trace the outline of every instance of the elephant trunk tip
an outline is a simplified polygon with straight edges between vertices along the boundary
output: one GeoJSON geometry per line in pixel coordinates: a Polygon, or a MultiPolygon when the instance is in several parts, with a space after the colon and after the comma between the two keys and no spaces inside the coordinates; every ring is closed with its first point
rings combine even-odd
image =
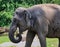
{"type": "Polygon", "coordinates": [[[18,43],[22,40],[22,36],[18,34],[17,34],[15,38],[14,34],[9,33],[9,37],[10,41],[14,43],[18,43]]]}

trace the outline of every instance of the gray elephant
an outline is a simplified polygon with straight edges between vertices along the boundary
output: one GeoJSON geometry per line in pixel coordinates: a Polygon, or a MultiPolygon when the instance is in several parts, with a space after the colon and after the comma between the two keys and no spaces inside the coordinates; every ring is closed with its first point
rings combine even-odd
{"type": "Polygon", "coordinates": [[[40,5],[35,5],[29,8],[20,8],[22,7],[17,8],[14,14],[12,22],[9,33],[9,37],[12,42],[16,43],[20,42],[22,38],[21,34],[26,30],[28,30],[26,38],[26,43],[25,47],[31,47],[31,45],[36,34],[38,36],[41,46],[42,47],[47,47],[46,44],[46,37],[51,38],[58,38],[59,40],[59,46],[57,47],[60,47],[60,6],[55,4],[38,4],[40,5]],[[16,37],[18,37],[18,39],[14,38],[14,34],[17,28],[19,28],[19,35],[18,33],[16,37]]]}

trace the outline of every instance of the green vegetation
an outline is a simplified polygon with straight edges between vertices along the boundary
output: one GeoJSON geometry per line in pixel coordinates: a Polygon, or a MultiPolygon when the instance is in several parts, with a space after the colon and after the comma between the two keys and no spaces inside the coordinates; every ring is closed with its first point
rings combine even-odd
{"type": "Polygon", "coordinates": [[[0,44],[5,42],[9,42],[10,41],[8,37],[9,36],[0,36],[0,44]]]}
{"type": "Polygon", "coordinates": [[[47,46],[50,47],[57,47],[58,45],[58,39],[54,38],[47,38],[47,46]]]}
{"type": "Polygon", "coordinates": [[[11,47],[17,47],[15,46],[8,46],[11,47]]]}

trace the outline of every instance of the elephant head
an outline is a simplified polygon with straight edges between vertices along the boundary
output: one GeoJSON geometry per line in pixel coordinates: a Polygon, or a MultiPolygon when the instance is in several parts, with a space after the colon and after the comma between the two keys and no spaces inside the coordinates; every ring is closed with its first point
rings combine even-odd
{"type": "Polygon", "coordinates": [[[21,35],[23,31],[24,31],[30,28],[32,24],[31,22],[32,20],[31,19],[32,17],[30,12],[26,10],[28,9],[24,8],[18,7],[20,8],[17,8],[13,16],[13,18],[12,23],[10,27],[9,36],[10,40],[14,43],[17,43],[21,41],[22,37],[21,35]],[[16,37],[18,37],[18,39],[16,38],[15,40],[14,35],[14,34],[18,26],[19,30],[19,35],[18,33],[16,37]]]}

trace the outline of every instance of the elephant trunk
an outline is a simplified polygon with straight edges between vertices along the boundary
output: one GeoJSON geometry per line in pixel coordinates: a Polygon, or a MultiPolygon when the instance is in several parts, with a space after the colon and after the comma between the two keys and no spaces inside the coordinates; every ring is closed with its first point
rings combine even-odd
{"type": "Polygon", "coordinates": [[[17,28],[17,26],[13,24],[10,28],[9,33],[9,39],[14,43],[19,43],[22,39],[22,38],[21,34],[17,34],[17,36],[15,33],[16,37],[15,38],[14,34],[17,28]]]}

